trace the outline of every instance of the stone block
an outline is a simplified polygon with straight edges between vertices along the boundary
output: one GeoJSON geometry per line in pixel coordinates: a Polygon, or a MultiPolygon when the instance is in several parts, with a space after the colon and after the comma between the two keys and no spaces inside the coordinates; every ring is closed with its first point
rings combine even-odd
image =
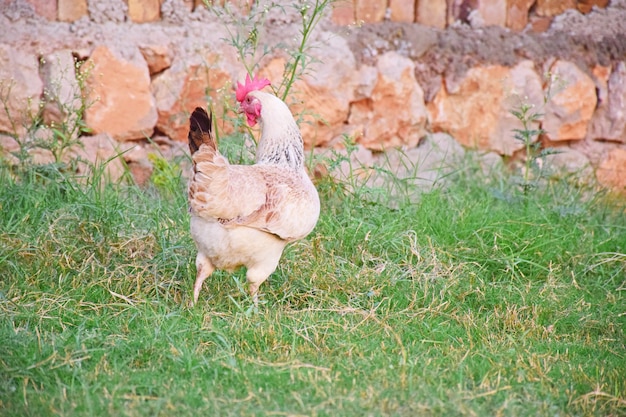
{"type": "Polygon", "coordinates": [[[597,100],[595,84],[592,79],[574,64],[570,62],[558,60],[550,68],[551,79],[549,87],[549,99],[545,107],[543,127],[549,140],[560,141],[583,140],[586,136],[589,123],[596,107],[597,100]]]}
{"type": "MultiPolygon", "coordinates": [[[[151,87],[155,98],[158,111],[157,129],[175,141],[186,141],[189,124],[188,120],[190,112],[197,106],[206,108],[209,100],[218,98],[219,91],[232,82],[231,75],[215,63],[218,59],[214,56],[208,56],[205,62],[195,61],[189,62],[177,61],[169,68],[156,77],[151,87]]],[[[221,106],[225,101],[225,97],[221,97],[217,100],[220,105],[214,107],[217,122],[224,122],[224,112],[221,106]]],[[[223,123],[219,128],[224,131],[223,123]]]]}
{"type": "MultiPolygon", "coordinates": [[[[295,83],[286,101],[294,114],[303,114],[300,126],[306,148],[325,146],[341,136],[345,131],[345,124],[349,115],[351,103],[359,86],[360,77],[355,76],[356,66],[356,61],[348,43],[343,37],[337,36],[329,32],[325,32],[320,35],[318,46],[312,52],[319,63],[312,64],[310,73],[295,83]]],[[[277,58],[262,71],[268,75],[270,80],[278,80],[282,78],[285,65],[283,59],[277,58]]]]}
{"type": "Polygon", "coordinates": [[[160,11],[162,0],[128,0],[128,15],[131,20],[136,23],[141,23],[157,21],[160,19],[160,11]]]}
{"type": "Polygon", "coordinates": [[[441,29],[445,28],[447,24],[448,5],[446,0],[417,0],[415,22],[425,25],[441,29]]]}
{"type": "Polygon", "coordinates": [[[613,141],[626,143],[626,63],[620,62],[611,70],[605,67],[599,67],[594,70],[594,74],[598,82],[599,101],[598,106],[593,115],[588,136],[592,139],[606,141],[613,141]]]}
{"type": "Polygon", "coordinates": [[[85,16],[88,16],[88,5],[87,0],[58,0],[58,20],[62,21],[71,22],[78,20],[85,16]]]}
{"type": "Polygon", "coordinates": [[[537,16],[535,15],[529,17],[529,22],[531,31],[535,33],[542,33],[547,31],[550,27],[554,18],[554,17],[537,16]]]}
{"type": "Polygon", "coordinates": [[[340,0],[335,2],[331,4],[332,9],[331,18],[334,24],[345,26],[350,25],[355,23],[356,12],[355,11],[354,2],[351,0],[340,0]]]}
{"type": "Polygon", "coordinates": [[[24,134],[37,116],[41,97],[43,90],[43,83],[39,74],[39,62],[35,55],[27,53],[8,45],[0,44],[0,97],[2,101],[0,109],[0,132],[20,135],[24,134]]]}
{"type": "Polygon", "coordinates": [[[415,2],[407,0],[389,0],[390,20],[396,22],[402,22],[411,23],[415,21],[415,2]]]}
{"type": "Polygon", "coordinates": [[[577,6],[577,0],[537,0],[535,9],[535,13],[539,16],[550,17],[558,15],[569,9],[575,9],[577,6]]]}
{"type": "Polygon", "coordinates": [[[118,156],[120,152],[117,148],[117,143],[111,136],[106,133],[102,133],[92,136],[84,136],[80,138],[82,146],[78,146],[74,147],[68,156],[68,159],[78,160],[77,173],[86,178],[93,176],[94,172],[102,169],[102,174],[106,180],[113,182],[119,182],[126,172],[126,169],[123,160],[118,156]]]}
{"type": "Polygon", "coordinates": [[[621,193],[626,194],[626,149],[621,148],[617,148],[608,153],[607,157],[601,162],[596,171],[596,178],[600,184],[621,193]]]}
{"type": "Polygon", "coordinates": [[[380,22],[384,20],[387,9],[387,0],[355,0],[355,4],[356,18],[357,22],[372,23],[380,22]]]}
{"type": "MultiPolygon", "coordinates": [[[[514,129],[522,129],[522,123],[511,114],[511,110],[518,108],[522,104],[529,104],[538,107],[543,102],[542,83],[531,61],[524,61],[512,68],[496,65],[477,67],[470,69],[454,88],[442,88],[432,102],[428,104],[432,130],[448,132],[465,147],[497,152],[503,155],[511,155],[525,146],[515,135],[514,129]]],[[[536,123],[533,127],[539,127],[536,123]]]]}
{"type": "Polygon", "coordinates": [[[476,8],[473,13],[474,15],[478,15],[482,25],[487,26],[498,26],[503,27],[506,25],[507,11],[507,0],[479,0],[476,8]]]}
{"type": "Polygon", "coordinates": [[[172,54],[167,45],[145,45],[139,47],[141,53],[146,61],[151,75],[157,74],[170,67],[172,63],[172,54]]]}
{"type": "Polygon", "coordinates": [[[76,136],[71,139],[76,139],[80,132],[76,129],[78,122],[79,111],[82,105],[81,97],[82,93],[81,89],[76,77],[76,68],[74,58],[70,50],[60,50],[43,56],[40,61],[40,71],[44,84],[44,97],[45,103],[42,116],[44,123],[49,125],[54,124],[63,124],[67,130],[76,136]]]}
{"type": "Polygon", "coordinates": [[[50,21],[55,21],[57,18],[57,4],[56,0],[25,0],[32,5],[36,13],[41,16],[50,21]]]}
{"type": "Polygon", "coordinates": [[[600,8],[604,8],[609,4],[609,0],[578,0],[577,3],[577,7],[580,12],[586,14],[590,12],[594,6],[600,8]]]}
{"type": "Polygon", "coordinates": [[[107,133],[119,141],[147,138],[151,136],[157,121],[157,111],[155,102],[150,89],[150,77],[147,64],[137,49],[127,51],[123,54],[110,47],[103,45],[97,47],[81,68],[87,75],[86,85],[87,91],[85,92],[90,103],[85,114],[85,121],[88,127],[92,129],[95,134],[102,133],[107,133]]]}
{"type": "Polygon", "coordinates": [[[506,26],[512,30],[517,31],[521,31],[528,25],[529,19],[529,13],[530,9],[535,2],[535,0],[507,0],[506,21],[506,26]]]}
{"type": "Polygon", "coordinates": [[[415,78],[413,61],[395,52],[387,52],[379,57],[376,66],[378,75],[370,96],[352,103],[350,115],[348,120],[358,143],[372,150],[381,150],[400,146],[413,147],[417,145],[426,132],[427,113],[424,101],[423,91],[415,78]]]}

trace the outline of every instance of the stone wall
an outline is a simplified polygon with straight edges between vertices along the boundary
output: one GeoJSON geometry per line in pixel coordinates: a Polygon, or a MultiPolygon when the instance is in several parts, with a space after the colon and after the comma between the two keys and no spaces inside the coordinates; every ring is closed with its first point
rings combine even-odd
{"type": "MultiPolygon", "coordinates": [[[[340,0],[335,3],[332,13],[332,21],[339,25],[348,25],[356,23],[377,23],[386,20],[396,22],[417,23],[442,29],[457,22],[468,23],[474,25],[492,25],[505,27],[515,30],[523,30],[530,23],[534,30],[546,29],[554,17],[570,9],[577,10],[582,13],[588,13],[595,7],[604,8],[609,4],[609,0],[383,0],[340,0]]],[[[104,9],[107,6],[99,6],[96,2],[85,0],[26,0],[34,9],[37,14],[50,21],[72,22],[104,9]]],[[[165,0],[125,0],[121,9],[128,20],[137,23],[155,22],[162,19],[162,6],[165,0]]],[[[180,0],[179,5],[189,12],[204,7],[204,0],[180,0]]],[[[253,4],[253,0],[244,1],[246,9],[253,4]]],[[[208,2],[212,4],[225,4],[223,0],[208,2]]],[[[3,2],[8,5],[9,0],[3,2]]]]}
{"type": "MultiPolygon", "coordinates": [[[[294,111],[304,111],[303,133],[307,147],[341,147],[343,135],[352,135],[360,146],[376,151],[393,147],[416,148],[427,133],[447,132],[466,148],[495,152],[510,160],[524,158],[523,145],[512,135],[522,125],[509,111],[522,103],[533,104],[543,115],[533,126],[545,129],[541,144],[559,149],[552,162],[571,173],[591,167],[599,183],[622,192],[626,188],[626,6],[623,1],[593,0],[434,0],[430,1],[374,0],[337,1],[314,35],[311,54],[319,61],[304,78],[296,83],[288,101],[294,111]]],[[[5,28],[0,36],[0,95],[8,111],[0,111],[0,144],[6,155],[18,148],[15,140],[34,135],[27,128],[34,114],[43,116],[37,135],[45,137],[79,107],[82,93],[90,104],[82,116],[91,133],[81,138],[88,149],[82,155],[106,159],[120,150],[140,183],[149,174],[148,138],[168,153],[186,140],[187,118],[193,107],[211,102],[219,118],[233,108],[232,85],[246,74],[234,51],[223,39],[228,37],[227,27],[198,0],[0,0],[0,26],[5,28]]],[[[268,16],[259,34],[274,50],[261,60],[260,72],[272,80],[280,80],[287,56],[277,45],[291,41],[298,36],[298,17],[285,1],[285,12],[268,16]]],[[[236,3],[238,13],[255,13],[252,0],[236,3]]],[[[222,123],[221,128],[227,131],[233,127],[222,123]]]]}
{"type": "Polygon", "coordinates": [[[517,31],[523,30],[530,24],[533,30],[541,31],[547,29],[554,17],[568,10],[576,10],[582,13],[588,13],[595,7],[605,8],[610,0],[413,0],[347,0],[336,4],[332,17],[334,22],[341,25],[352,24],[356,22],[369,23],[377,23],[386,20],[397,22],[416,23],[442,29],[460,22],[470,24],[474,26],[497,26],[504,27],[517,31]]]}

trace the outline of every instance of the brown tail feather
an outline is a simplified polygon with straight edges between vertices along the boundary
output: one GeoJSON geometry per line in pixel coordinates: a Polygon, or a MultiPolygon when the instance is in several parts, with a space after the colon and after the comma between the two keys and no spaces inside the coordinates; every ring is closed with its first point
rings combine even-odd
{"type": "Polygon", "coordinates": [[[190,116],[190,127],[188,137],[189,146],[191,155],[193,155],[199,149],[202,144],[206,144],[214,150],[217,150],[217,146],[212,134],[212,112],[209,116],[204,109],[197,107],[190,116]]]}

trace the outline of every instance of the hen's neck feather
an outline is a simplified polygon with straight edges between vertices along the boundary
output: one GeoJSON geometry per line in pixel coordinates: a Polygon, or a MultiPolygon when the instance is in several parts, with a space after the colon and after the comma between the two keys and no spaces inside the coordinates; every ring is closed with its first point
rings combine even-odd
{"type": "Polygon", "coordinates": [[[274,95],[261,92],[256,92],[255,96],[261,101],[261,135],[257,149],[256,160],[257,164],[270,164],[275,165],[288,166],[294,169],[299,169],[303,167],[304,159],[304,152],[303,143],[300,131],[289,109],[285,103],[274,95]]]}

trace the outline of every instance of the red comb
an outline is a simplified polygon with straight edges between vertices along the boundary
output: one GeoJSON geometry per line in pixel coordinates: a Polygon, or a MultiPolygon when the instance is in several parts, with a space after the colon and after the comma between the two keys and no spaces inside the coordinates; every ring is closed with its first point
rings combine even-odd
{"type": "Polygon", "coordinates": [[[265,78],[262,79],[257,76],[251,80],[249,73],[246,76],[245,84],[237,83],[236,94],[236,98],[238,102],[242,102],[245,98],[248,93],[252,91],[260,90],[266,86],[271,85],[270,81],[265,78]]]}

